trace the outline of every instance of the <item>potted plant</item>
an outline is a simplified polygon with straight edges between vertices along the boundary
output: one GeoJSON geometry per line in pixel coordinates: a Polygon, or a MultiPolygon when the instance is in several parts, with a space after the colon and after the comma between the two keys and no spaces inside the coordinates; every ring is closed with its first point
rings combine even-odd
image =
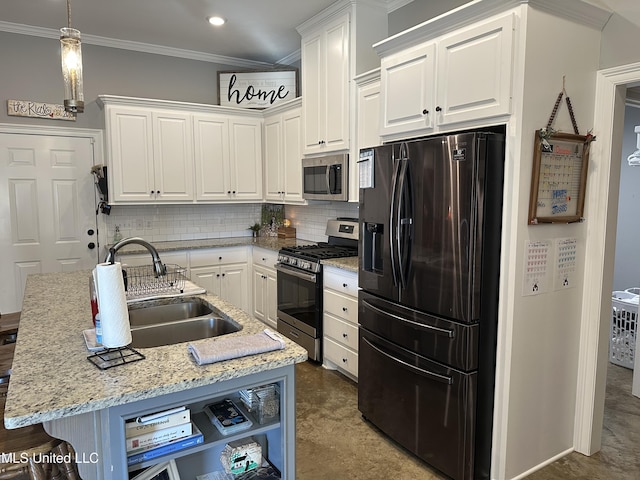
{"type": "Polygon", "coordinates": [[[251,231],[252,230],[253,237],[256,238],[259,236],[259,232],[262,227],[259,223],[256,222],[255,224],[248,227],[251,231]]]}

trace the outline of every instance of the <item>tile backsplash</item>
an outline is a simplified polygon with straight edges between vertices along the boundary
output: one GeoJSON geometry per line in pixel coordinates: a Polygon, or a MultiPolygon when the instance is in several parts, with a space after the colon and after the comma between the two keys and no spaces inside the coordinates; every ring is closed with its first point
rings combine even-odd
{"type": "Polygon", "coordinates": [[[358,203],[336,202],[328,202],[326,203],[300,206],[288,205],[285,206],[285,217],[291,221],[292,226],[296,228],[296,234],[297,238],[318,242],[327,241],[327,237],[325,234],[327,219],[334,219],[339,217],[358,218],[359,212],[358,203]]]}
{"type": "MultiPolygon", "coordinates": [[[[112,243],[117,224],[122,238],[137,236],[151,242],[246,236],[251,236],[250,225],[261,221],[262,204],[236,204],[232,205],[156,205],[134,206],[112,206],[110,215],[102,215],[106,229],[106,242],[112,243]]],[[[323,204],[299,206],[285,205],[285,217],[291,220],[292,226],[296,228],[297,238],[313,241],[326,241],[325,229],[327,220],[331,218],[358,216],[358,204],[343,202],[328,202],[323,204]]]]}

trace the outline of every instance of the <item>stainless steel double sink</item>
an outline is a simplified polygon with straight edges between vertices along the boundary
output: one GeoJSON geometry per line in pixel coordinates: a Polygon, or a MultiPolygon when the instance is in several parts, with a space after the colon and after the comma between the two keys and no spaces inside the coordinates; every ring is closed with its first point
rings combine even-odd
{"type": "Polygon", "coordinates": [[[241,325],[231,319],[223,318],[203,299],[199,297],[177,297],[168,299],[144,301],[130,304],[128,308],[132,339],[131,347],[136,348],[145,348],[169,345],[233,333],[242,329],[241,325]]]}

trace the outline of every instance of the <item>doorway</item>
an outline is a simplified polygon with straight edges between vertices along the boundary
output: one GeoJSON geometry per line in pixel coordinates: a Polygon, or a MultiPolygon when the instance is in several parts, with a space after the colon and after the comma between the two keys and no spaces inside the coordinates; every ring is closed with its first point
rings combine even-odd
{"type": "Polygon", "coordinates": [[[627,88],[640,85],[640,62],[597,72],[594,126],[597,141],[592,144],[592,172],[588,185],[589,194],[585,205],[590,219],[587,229],[585,280],[582,305],[583,317],[583,327],[580,333],[580,351],[574,443],[576,451],[589,456],[599,450],[601,446],[608,361],[610,311],[615,253],[615,237],[618,209],[620,163],[624,125],[624,113],[627,88]]]}
{"type": "Polygon", "coordinates": [[[45,273],[57,271],[71,271],[91,268],[97,263],[99,247],[95,188],[91,168],[96,161],[95,145],[101,146],[101,133],[76,129],[60,128],[45,129],[34,127],[0,125],[0,223],[3,227],[0,231],[0,273],[3,279],[4,288],[0,289],[0,313],[12,313],[20,310],[27,275],[34,273],[45,273]]]}

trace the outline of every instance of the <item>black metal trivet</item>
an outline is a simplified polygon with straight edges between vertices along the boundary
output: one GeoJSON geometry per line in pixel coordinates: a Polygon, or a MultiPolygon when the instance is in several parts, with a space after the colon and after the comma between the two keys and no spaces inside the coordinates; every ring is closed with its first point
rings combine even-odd
{"type": "Polygon", "coordinates": [[[87,359],[97,367],[103,370],[117,366],[135,362],[144,359],[145,356],[132,348],[125,346],[126,347],[114,348],[110,348],[99,351],[87,357],[87,359]]]}

